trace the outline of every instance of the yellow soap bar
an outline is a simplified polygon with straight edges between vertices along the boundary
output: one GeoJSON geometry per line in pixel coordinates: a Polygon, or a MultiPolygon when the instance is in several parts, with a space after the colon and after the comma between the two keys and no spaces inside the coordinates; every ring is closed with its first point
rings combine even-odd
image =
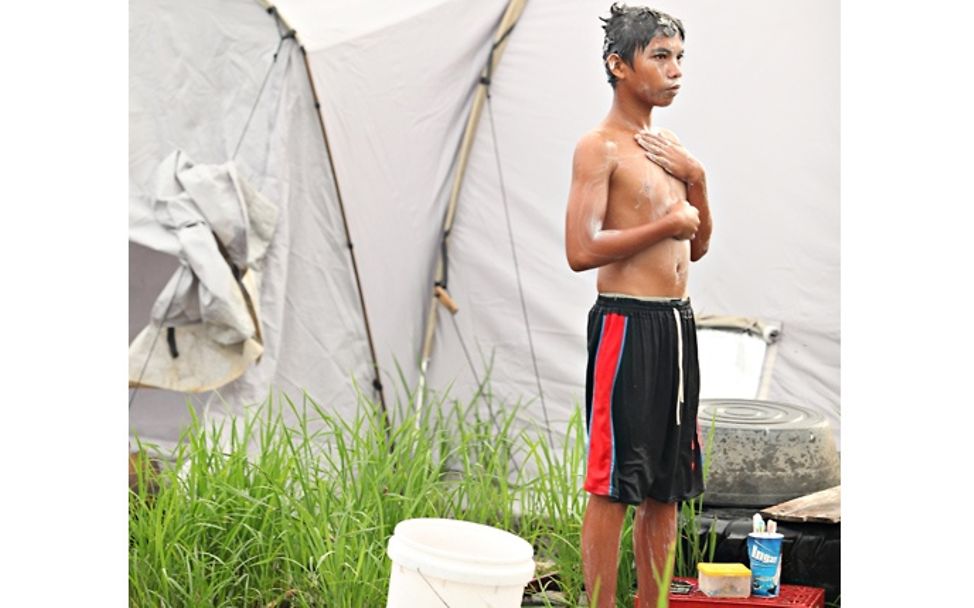
{"type": "Polygon", "coordinates": [[[701,591],[709,597],[744,598],[749,597],[751,584],[751,571],[741,563],[698,563],[698,584],[701,591]]]}
{"type": "Polygon", "coordinates": [[[700,572],[711,576],[750,576],[751,572],[746,566],[740,563],[698,563],[698,568],[700,572]]]}

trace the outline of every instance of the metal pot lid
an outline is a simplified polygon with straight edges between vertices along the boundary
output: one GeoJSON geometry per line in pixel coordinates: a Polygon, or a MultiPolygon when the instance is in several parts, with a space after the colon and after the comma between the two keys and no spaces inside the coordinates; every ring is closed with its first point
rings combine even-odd
{"type": "Polygon", "coordinates": [[[706,430],[713,419],[716,419],[716,427],[748,429],[756,427],[771,430],[792,430],[818,428],[828,428],[828,422],[822,413],[807,407],[778,402],[746,399],[701,399],[698,410],[698,420],[701,428],[706,430]]]}

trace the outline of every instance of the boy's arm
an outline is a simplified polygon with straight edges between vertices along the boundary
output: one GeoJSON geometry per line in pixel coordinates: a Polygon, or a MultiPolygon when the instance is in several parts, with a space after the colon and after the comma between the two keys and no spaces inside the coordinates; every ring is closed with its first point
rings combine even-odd
{"type": "Polygon", "coordinates": [[[691,241],[690,261],[697,261],[705,255],[708,249],[713,226],[709,206],[706,183],[706,174],[704,168],[682,145],[674,133],[665,129],[660,129],[660,136],[644,130],[637,133],[636,140],[647,152],[647,157],[672,175],[686,184],[688,202],[699,211],[700,224],[695,236],[691,241]]]}
{"type": "Polygon", "coordinates": [[[712,232],[712,220],[710,212],[706,186],[706,175],[703,166],[699,165],[699,172],[686,182],[688,202],[699,211],[700,225],[694,238],[690,241],[691,245],[690,260],[695,263],[707,253],[712,232]]]}
{"type": "Polygon", "coordinates": [[[596,131],[583,137],[576,147],[573,162],[573,172],[566,219],[566,253],[570,267],[576,272],[598,267],[625,258],[667,238],[689,238],[696,228],[696,211],[689,205],[674,205],[670,212],[655,221],[625,229],[602,229],[608,203],[609,179],[617,163],[613,156],[615,144],[604,140],[596,131]]]}

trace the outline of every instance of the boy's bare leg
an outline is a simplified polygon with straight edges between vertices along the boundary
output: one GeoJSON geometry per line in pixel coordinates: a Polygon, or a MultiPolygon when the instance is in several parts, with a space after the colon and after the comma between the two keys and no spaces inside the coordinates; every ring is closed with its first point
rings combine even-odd
{"type": "Polygon", "coordinates": [[[663,577],[669,548],[676,538],[676,518],[677,512],[675,503],[662,503],[647,497],[636,509],[633,527],[633,537],[637,576],[639,603],[638,608],[651,608],[656,606],[659,589],[653,573],[655,567],[658,577],[663,577]]]}
{"type": "Polygon", "coordinates": [[[625,517],[627,504],[615,502],[606,497],[590,494],[582,526],[582,561],[585,586],[593,608],[615,608],[615,596],[618,568],[618,553],[621,528],[625,517]],[[595,604],[597,590],[597,600],[595,604]]]}

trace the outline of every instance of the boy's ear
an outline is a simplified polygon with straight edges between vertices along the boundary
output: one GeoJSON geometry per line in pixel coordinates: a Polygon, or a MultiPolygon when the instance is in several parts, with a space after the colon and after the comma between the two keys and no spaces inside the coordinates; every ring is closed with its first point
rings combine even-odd
{"type": "Polygon", "coordinates": [[[606,63],[610,72],[615,76],[617,80],[621,80],[625,78],[625,70],[626,64],[620,56],[616,53],[610,53],[606,59],[606,63]]]}

